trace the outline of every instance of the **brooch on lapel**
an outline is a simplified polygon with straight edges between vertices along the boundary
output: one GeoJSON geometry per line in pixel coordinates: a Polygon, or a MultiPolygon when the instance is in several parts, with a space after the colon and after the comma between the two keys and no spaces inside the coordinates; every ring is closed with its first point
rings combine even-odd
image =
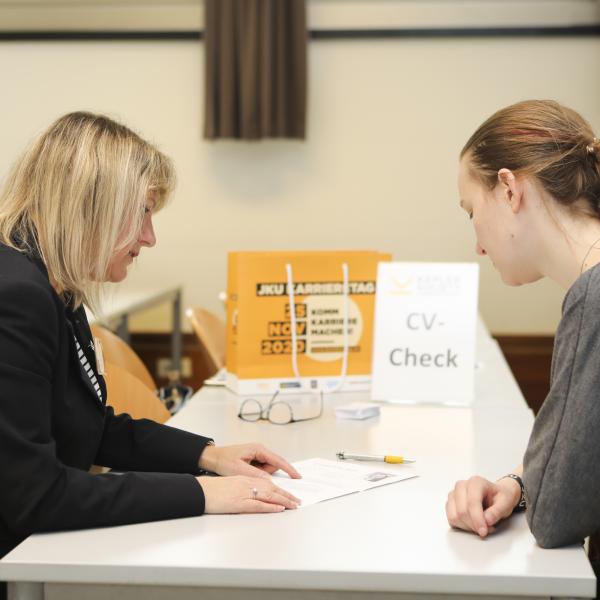
{"type": "Polygon", "coordinates": [[[101,340],[95,336],[93,344],[91,342],[92,349],[94,350],[96,362],[96,370],[97,374],[101,375],[105,375],[105,367],[102,346],[101,340]]]}

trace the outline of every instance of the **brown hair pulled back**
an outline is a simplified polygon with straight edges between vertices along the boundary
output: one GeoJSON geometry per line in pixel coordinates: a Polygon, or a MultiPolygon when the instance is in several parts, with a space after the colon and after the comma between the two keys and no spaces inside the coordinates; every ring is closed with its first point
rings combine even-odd
{"type": "Polygon", "coordinates": [[[600,141],[595,138],[590,124],[575,111],[551,100],[530,100],[517,103],[500,110],[487,119],[468,140],[461,152],[461,158],[467,154],[474,173],[491,189],[498,183],[497,174],[500,169],[507,168],[515,173],[535,176],[547,192],[560,203],[569,207],[582,199],[587,201],[593,215],[600,218],[600,141]]]}

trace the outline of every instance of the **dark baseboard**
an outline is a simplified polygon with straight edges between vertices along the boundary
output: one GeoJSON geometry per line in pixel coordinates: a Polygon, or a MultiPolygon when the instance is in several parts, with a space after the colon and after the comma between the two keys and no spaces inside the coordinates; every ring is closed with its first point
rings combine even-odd
{"type": "MultiPolygon", "coordinates": [[[[531,408],[537,413],[548,392],[553,342],[553,336],[504,336],[495,336],[520,387],[531,408]]],[[[168,383],[166,378],[158,376],[158,364],[160,359],[170,359],[170,338],[169,333],[132,333],[131,338],[131,345],[150,371],[159,387],[168,383]]],[[[201,387],[205,379],[213,374],[208,357],[193,333],[185,333],[183,337],[183,357],[190,360],[192,371],[191,376],[183,379],[183,383],[190,386],[195,390],[201,387]]]]}
{"type": "Polygon", "coordinates": [[[494,336],[498,342],[507,361],[530,407],[537,414],[548,392],[550,383],[550,372],[554,338],[550,336],[518,336],[494,336]]]}

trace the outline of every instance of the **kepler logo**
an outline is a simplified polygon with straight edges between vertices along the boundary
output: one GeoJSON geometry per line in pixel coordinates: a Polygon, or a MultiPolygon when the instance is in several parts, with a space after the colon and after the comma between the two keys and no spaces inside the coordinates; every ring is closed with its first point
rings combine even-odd
{"type": "Polygon", "coordinates": [[[393,279],[389,292],[392,296],[458,296],[461,292],[461,278],[459,275],[447,274],[424,274],[401,281],[397,279],[393,279]]]}
{"type": "Polygon", "coordinates": [[[427,296],[455,296],[461,294],[461,285],[462,281],[460,276],[451,274],[445,275],[423,275],[418,277],[416,283],[416,295],[427,296]]]}

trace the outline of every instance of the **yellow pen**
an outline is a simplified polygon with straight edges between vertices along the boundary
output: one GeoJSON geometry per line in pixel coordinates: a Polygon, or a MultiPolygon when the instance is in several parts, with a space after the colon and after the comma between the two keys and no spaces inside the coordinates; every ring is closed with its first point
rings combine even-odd
{"type": "Polygon", "coordinates": [[[387,455],[373,455],[357,454],[341,451],[336,454],[337,458],[341,460],[375,461],[383,462],[391,464],[413,463],[417,460],[401,456],[387,455]]]}

